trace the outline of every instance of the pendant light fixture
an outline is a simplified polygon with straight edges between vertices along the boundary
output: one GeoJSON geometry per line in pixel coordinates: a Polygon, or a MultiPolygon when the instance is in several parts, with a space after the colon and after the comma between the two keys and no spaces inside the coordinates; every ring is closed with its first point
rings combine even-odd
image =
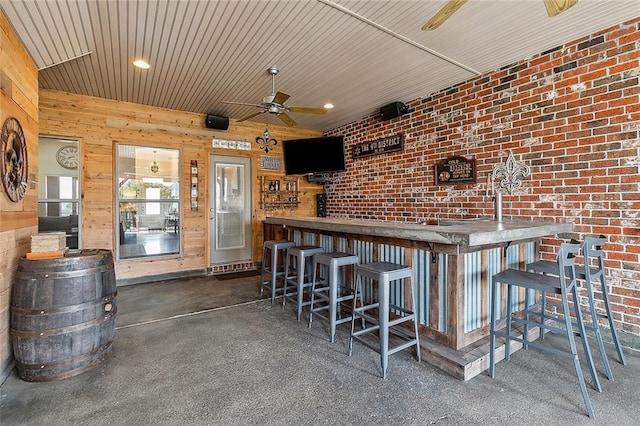
{"type": "Polygon", "coordinates": [[[156,152],[154,149],[153,154],[154,152],[154,160],[152,164],[151,165],[150,169],[154,174],[158,172],[159,171],[159,167],[157,162],[156,159],[156,152]]]}

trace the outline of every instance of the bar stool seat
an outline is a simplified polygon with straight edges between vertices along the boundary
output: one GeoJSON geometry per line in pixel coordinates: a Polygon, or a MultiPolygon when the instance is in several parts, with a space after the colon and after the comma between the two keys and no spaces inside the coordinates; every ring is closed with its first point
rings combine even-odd
{"type": "MultiPolygon", "coordinates": [[[[329,252],[331,253],[316,254],[313,258],[313,279],[312,283],[309,322],[309,326],[311,329],[314,316],[329,322],[329,329],[330,341],[334,343],[337,325],[351,321],[352,315],[345,317],[341,317],[342,303],[354,299],[354,291],[353,286],[349,287],[340,279],[340,268],[350,265],[356,265],[360,262],[358,256],[340,252],[329,252]],[[322,266],[327,267],[327,273],[324,280],[319,280],[318,275],[322,266]],[[317,306],[318,301],[325,302],[321,306],[317,306]],[[323,315],[323,311],[327,311],[327,316],[323,315]],[[317,287],[319,283],[322,287],[317,287]]],[[[346,307],[351,310],[351,306],[346,307]]]]}
{"type": "Polygon", "coordinates": [[[354,339],[379,353],[381,357],[382,378],[386,378],[389,355],[413,346],[416,347],[417,362],[421,362],[421,355],[414,289],[412,268],[407,266],[388,262],[375,262],[356,266],[356,295],[362,295],[362,277],[378,282],[377,300],[372,303],[358,307],[356,305],[357,298],[354,298],[354,303],[349,346],[349,355],[351,355],[354,339]],[[391,303],[390,290],[392,283],[402,283],[404,279],[409,279],[412,305],[411,309],[391,303]],[[389,346],[389,333],[404,339],[403,343],[391,348],[389,346]],[[375,345],[366,340],[361,336],[378,332],[379,345],[375,345]],[[355,320],[361,317],[363,326],[361,330],[355,331],[355,320]],[[413,333],[400,325],[406,322],[413,322],[413,333]],[[391,320],[389,314],[391,310],[400,316],[391,320]],[[377,318],[367,312],[375,309],[379,312],[377,318]]]}
{"type": "Polygon", "coordinates": [[[280,240],[268,240],[263,242],[263,251],[261,271],[261,275],[260,296],[262,297],[264,289],[267,288],[271,290],[271,302],[274,303],[277,292],[283,292],[284,285],[278,289],[278,277],[284,278],[285,272],[279,268],[280,263],[279,259],[284,259],[287,249],[296,245],[294,241],[280,240]]]}
{"type": "Polygon", "coordinates": [[[310,305],[310,291],[312,284],[312,280],[311,261],[313,256],[325,252],[324,248],[310,245],[290,247],[287,249],[285,261],[285,274],[282,307],[284,308],[286,299],[295,297],[297,305],[297,320],[301,319],[303,307],[310,305]],[[304,301],[305,290],[309,297],[308,301],[304,301]],[[289,290],[289,284],[293,285],[293,290],[289,290]]]}
{"type": "MultiPolygon", "coordinates": [[[[585,406],[589,417],[594,417],[594,412],[587,391],[577,351],[571,317],[568,296],[570,292],[573,299],[573,313],[576,319],[579,336],[586,336],[578,299],[574,266],[575,255],[580,249],[580,244],[562,243],[558,253],[558,270],[568,268],[568,277],[545,275],[513,269],[507,269],[492,276],[491,287],[490,319],[491,323],[490,334],[490,359],[489,374],[491,378],[495,378],[496,348],[496,338],[501,337],[505,339],[505,360],[510,360],[511,340],[521,343],[526,350],[529,346],[572,359],[585,406]],[[512,313],[512,299],[513,287],[517,287],[560,295],[562,301],[564,329],[549,324],[544,321],[533,321],[531,313],[526,308],[524,318],[516,318],[512,313]],[[563,334],[567,337],[569,345],[569,351],[551,347],[540,342],[529,341],[528,329],[531,325],[563,334]],[[506,303],[506,315],[500,323],[505,322],[507,326],[499,331],[498,314],[500,310],[499,289],[500,284],[507,284],[506,303]],[[524,332],[522,338],[515,336],[512,332],[512,323],[523,324],[524,332]]],[[[590,350],[585,338],[581,339],[594,386],[597,391],[602,391],[593,365],[593,361],[590,350]]]]}

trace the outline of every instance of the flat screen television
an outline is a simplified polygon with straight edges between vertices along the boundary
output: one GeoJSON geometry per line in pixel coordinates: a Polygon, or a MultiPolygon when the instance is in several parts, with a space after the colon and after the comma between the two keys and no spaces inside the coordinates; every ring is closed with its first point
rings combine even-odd
{"type": "Polygon", "coordinates": [[[324,137],[300,139],[288,140],[283,140],[283,150],[285,170],[285,175],[305,175],[319,173],[337,172],[346,170],[343,136],[332,136],[330,137],[324,137]]]}

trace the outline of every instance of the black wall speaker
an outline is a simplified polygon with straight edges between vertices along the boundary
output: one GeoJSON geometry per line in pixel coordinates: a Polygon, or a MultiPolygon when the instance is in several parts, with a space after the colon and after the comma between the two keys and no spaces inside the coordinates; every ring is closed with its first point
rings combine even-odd
{"type": "Polygon", "coordinates": [[[381,120],[386,121],[400,116],[407,113],[408,109],[406,105],[401,102],[395,102],[381,107],[380,112],[381,120]]]}
{"type": "Polygon", "coordinates": [[[205,121],[205,124],[207,128],[215,129],[220,130],[227,130],[229,125],[229,118],[227,117],[214,115],[212,114],[207,114],[205,121]]]}
{"type": "Polygon", "coordinates": [[[317,210],[317,217],[326,217],[327,215],[326,203],[327,199],[327,195],[324,193],[319,193],[321,194],[316,194],[317,210]]]}

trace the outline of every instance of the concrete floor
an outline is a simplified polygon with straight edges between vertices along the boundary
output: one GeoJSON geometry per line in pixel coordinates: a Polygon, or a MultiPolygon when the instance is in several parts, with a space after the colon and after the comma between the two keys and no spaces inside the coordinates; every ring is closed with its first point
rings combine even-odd
{"type": "Polygon", "coordinates": [[[485,425],[489,424],[610,425],[638,425],[640,421],[640,354],[627,352],[628,366],[618,364],[614,348],[608,346],[615,382],[604,379],[601,364],[597,366],[602,377],[603,393],[588,389],[597,417],[588,419],[570,361],[533,350],[516,352],[510,362],[499,362],[495,380],[484,374],[464,383],[424,362],[418,363],[408,350],[391,356],[387,379],[380,378],[378,354],[356,343],[353,356],[348,357],[348,325],[340,326],[335,344],[328,341],[324,323],[316,322],[311,330],[305,321],[296,322],[292,303],[282,310],[280,305],[258,300],[258,277],[221,281],[209,277],[120,287],[113,356],[93,370],[68,379],[44,383],[25,383],[13,372],[0,388],[0,425],[13,425],[304,425],[319,424],[342,425],[485,425]]]}

